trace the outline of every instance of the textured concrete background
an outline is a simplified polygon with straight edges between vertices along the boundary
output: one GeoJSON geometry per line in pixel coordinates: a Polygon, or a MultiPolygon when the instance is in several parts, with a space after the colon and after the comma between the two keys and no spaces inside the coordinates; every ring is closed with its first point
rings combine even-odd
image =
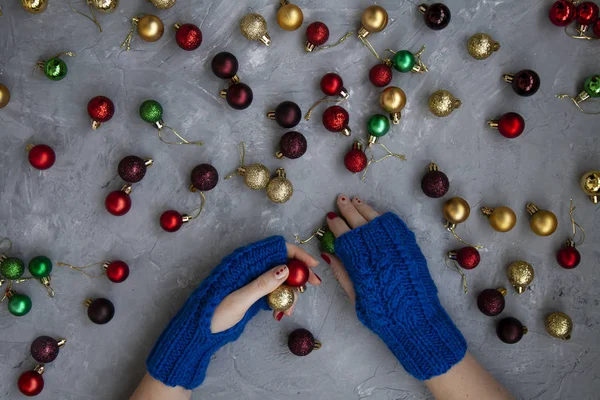
{"type": "MultiPolygon", "coordinates": [[[[391,17],[387,29],[368,38],[377,49],[418,49],[426,43],[424,59],[431,71],[425,75],[395,75],[392,83],[405,89],[409,99],[401,122],[382,142],[409,158],[373,166],[365,183],[346,171],[341,160],[353,141],[325,131],[319,116],[296,127],[309,139],[309,151],[302,159],[277,161],[272,155],[283,130],[263,115],[282,100],[295,100],[305,112],[320,95],[319,78],[328,71],[340,72],[352,96],[344,105],[350,113],[353,137],[365,137],[366,119],[379,110],[379,90],[367,82],[368,71],[376,61],[355,37],[333,50],[304,54],[305,27],[317,19],[329,25],[332,41],[359,27],[360,14],[372,1],[298,1],[305,14],[305,25],[296,32],[283,32],[274,20],[279,1],[256,0],[248,2],[180,0],[171,10],[159,11],[149,3],[124,1],[113,15],[98,15],[104,29],[101,35],[91,22],[71,12],[64,1],[53,0],[43,15],[28,15],[16,1],[4,1],[0,27],[0,81],[11,89],[12,101],[0,114],[0,234],[14,240],[13,254],[27,260],[39,254],[80,265],[102,260],[123,259],[131,266],[131,278],[119,285],[55,267],[52,278],[57,297],[52,300],[33,282],[18,287],[33,298],[34,308],[25,318],[15,318],[0,306],[0,399],[20,398],[15,382],[20,373],[36,365],[27,352],[32,339],[42,334],[68,338],[68,344],[45,374],[46,387],[39,399],[125,399],[144,373],[144,359],[165,325],[195,287],[223,257],[239,245],[278,233],[293,241],[293,233],[308,234],[321,224],[339,192],[359,196],[382,210],[395,210],[414,228],[445,306],[468,340],[470,351],[520,399],[597,399],[600,386],[600,285],[598,281],[600,214],[577,187],[581,172],[599,168],[597,117],[581,115],[568,101],[553,98],[558,92],[578,93],[586,76],[597,72],[599,44],[571,40],[547,20],[548,1],[448,0],[453,22],[440,33],[425,28],[413,2],[381,1],[391,17]],[[191,210],[198,199],[187,190],[190,170],[198,163],[211,162],[223,177],[237,167],[237,143],[242,140],[248,142],[248,161],[265,163],[271,170],[283,165],[295,187],[294,197],[283,206],[270,203],[263,192],[249,191],[239,179],[222,182],[210,193],[203,217],[174,234],[162,232],[157,219],[164,209],[191,210]],[[462,295],[459,275],[444,266],[444,253],[460,246],[441,225],[441,200],[426,199],[418,185],[429,161],[435,160],[451,179],[450,194],[464,196],[475,211],[458,233],[485,246],[480,267],[467,273],[471,291],[462,295]],[[518,298],[511,288],[503,316],[515,316],[531,331],[518,345],[505,345],[496,338],[493,319],[478,313],[475,294],[486,287],[506,286],[505,267],[518,258],[532,263],[537,274],[531,289],[518,298]],[[155,165],[134,189],[132,211],[121,219],[109,215],[102,204],[107,193],[122,185],[115,173],[118,160],[129,154],[155,158],[155,165]],[[234,53],[240,61],[240,77],[254,90],[254,104],[243,112],[232,111],[217,94],[226,83],[214,77],[209,68],[212,56],[223,49],[234,53]],[[204,148],[162,145],[154,129],[138,118],[139,103],[150,97],[163,103],[165,121],[190,139],[206,141],[204,148]],[[553,255],[569,235],[568,203],[571,196],[577,203],[576,215],[588,232],[588,242],[580,248],[584,261],[570,272],[557,266],[553,255]],[[135,37],[129,54],[118,48],[129,29],[129,17],[143,13],[156,13],[169,29],[158,43],[146,43],[135,37]],[[561,221],[557,232],[549,238],[536,237],[529,229],[525,209],[527,200],[554,211],[561,221]],[[242,38],[237,21],[251,9],[266,16],[273,45],[269,48],[242,38]],[[511,110],[521,113],[527,121],[526,133],[511,142],[486,127],[485,120],[511,110]],[[533,98],[518,97],[500,75],[531,67],[541,75],[542,87],[533,98]],[[520,220],[511,233],[496,234],[476,209],[484,205],[513,207],[520,220]],[[102,94],[114,99],[117,115],[96,132],[91,131],[85,107],[89,98],[102,94]],[[64,81],[52,82],[33,69],[36,61],[70,49],[78,56],[67,60],[70,72],[64,81]],[[444,87],[463,100],[463,107],[444,120],[432,116],[426,107],[429,94],[444,87]],[[106,296],[116,304],[116,317],[106,326],[96,326],[88,320],[82,302],[88,296],[106,296]],[[544,315],[556,309],[571,315],[576,326],[570,343],[550,338],[543,329],[544,315]],[[205,39],[200,49],[189,54],[176,46],[171,25],[179,20],[200,25],[205,39]],[[479,31],[489,32],[503,47],[485,62],[471,59],[464,48],[468,36],[479,31]],[[58,155],[54,168],[42,173],[29,167],[24,147],[28,142],[51,144],[58,155]]],[[[220,349],[211,363],[205,383],[194,394],[193,399],[374,399],[430,399],[424,385],[407,375],[382,343],[357,321],[352,307],[326,267],[317,268],[325,283],[303,295],[294,316],[277,323],[265,312],[250,323],[241,339],[220,349]],[[286,350],[286,335],[296,327],[308,327],[325,346],[307,358],[296,358],[286,350]]],[[[318,257],[315,244],[306,248],[318,257]]]]}

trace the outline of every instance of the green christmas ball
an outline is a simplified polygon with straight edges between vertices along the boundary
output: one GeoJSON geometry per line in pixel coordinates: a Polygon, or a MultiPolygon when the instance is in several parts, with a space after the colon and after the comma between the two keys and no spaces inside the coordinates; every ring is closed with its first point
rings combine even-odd
{"type": "Polygon", "coordinates": [[[6,278],[12,280],[20,278],[23,274],[25,269],[24,262],[18,258],[11,257],[5,259],[0,265],[0,274],[6,278]]]}
{"type": "Polygon", "coordinates": [[[584,84],[584,89],[590,96],[591,97],[595,98],[600,97],[600,75],[595,75],[587,78],[584,84]]]}
{"type": "Polygon", "coordinates": [[[31,310],[32,306],[32,302],[30,298],[26,295],[22,294],[13,294],[9,300],[8,305],[8,309],[10,313],[16,316],[23,316],[27,314],[31,310]]]}
{"type": "Polygon", "coordinates": [[[54,81],[59,81],[65,78],[67,74],[68,69],[66,63],[61,59],[57,57],[46,61],[44,65],[44,72],[46,76],[50,79],[54,81]]]}
{"type": "Polygon", "coordinates": [[[328,230],[323,235],[320,239],[321,243],[321,249],[325,252],[331,254],[335,254],[334,244],[335,240],[335,236],[332,232],[328,230]]]}
{"type": "Polygon", "coordinates": [[[33,277],[40,279],[49,276],[52,270],[53,265],[50,259],[44,256],[37,256],[30,261],[28,267],[29,271],[33,277]]]}
{"type": "Polygon", "coordinates": [[[146,100],[141,104],[139,112],[141,118],[146,122],[153,124],[162,120],[162,114],[163,110],[161,104],[154,100],[146,100]]]}
{"type": "Polygon", "coordinates": [[[397,71],[402,72],[410,72],[417,62],[416,58],[414,54],[407,50],[402,50],[397,52],[394,56],[393,61],[393,66],[397,71]]]}
{"type": "Polygon", "coordinates": [[[367,126],[368,131],[371,136],[381,137],[387,134],[390,128],[390,123],[388,119],[385,115],[379,114],[374,114],[369,120],[367,126]]]}

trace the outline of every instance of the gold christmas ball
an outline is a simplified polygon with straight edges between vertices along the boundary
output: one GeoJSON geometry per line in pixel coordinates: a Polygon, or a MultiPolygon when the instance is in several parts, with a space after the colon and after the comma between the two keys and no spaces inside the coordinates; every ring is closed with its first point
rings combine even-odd
{"type": "Polygon", "coordinates": [[[526,207],[528,212],[531,216],[530,222],[530,226],[533,232],[541,236],[548,236],[554,233],[557,228],[558,224],[557,218],[553,212],[546,210],[539,210],[537,206],[532,203],[528,203],[526,207]]]}
{"type": "Polygon", "coordinates": [[[140,18],[138,23],[137,30],[138,34],[144,41],[151,42],[155,42],[159,40],[162,36],[164,32],[164,26],[161,20],[156,16],[148,14],[140,18]]]}
{"type": "Polygon", "coordinates": [[[467,46],[468,51],[471,56],[477,60],[483,60],[487,58],[500,49],[500,44],[493,40],[491,36],[485,33],[477,33],[472,36],[468,41],[467,46]]]}
{"type": "Polygon", "coordinates": [[[467,201],[460,197],[453,197],[445,202],[443,208],[443,214],[445,219],[450,222],[456,224],[466,221],[470,214],[470,207],[467,201]]]}
{"type": "Polygon", "coordinates": [[[380,104],[383,109],[389,113],[396,113],[402,111],[406,104],[406,94],[401,88],[390,86],[382,91],[380,98],[380,104]]]}
{"type": "Polygon", "coordinates": [[[507,272],[507,276],[509,281],[519,294],[522,294],[532,282],[534,278],[534,271],[532,266],[528,263],[524,261],[516,261],[509,265],[507,272]]]}
{"type": "Polygon", "coordinates": [[[277,13],[277,22],[281,28],[287,31],[295,31],[302,25],[303,21],[303,13],[301,9],[297,6],[293,4],[288,3],[280,8],[277,13]]]}
{"type": "Polygon", "coordinates": [[[0,83],[0,109],[3,108],[9,103],[10,99],[10,92],[8,88],[4,85],[0,83]]]}
{"type": "Polygon", "coordinates": [[[292,196],[293,192],[293,186],[291,182],[286,178],[285,171],[281,168],[277,170],[277,176],[270,180],[266,188],[267,195],[270,200],[276,203],[284,203],[288,201],[292,196]]]}
{"type": "Polygon", "coordinates": [[[571,318],[566,314],[562,312],[554,312],[547,316],[545,322],[545,327],[548,333],[553,337],[564,340],[570,340],[573,327],[573,323],[571,318]]]}
{"type": "Polygon", "coordinates": [[[33,14],[37,14],[41,13],[46,10],[47,6],[47,0],[21,0],[21,4],[24,9],[28,12],[33,14]]]}
{"type": "Polygon", "coordinates": [[[439,117],[445,117],[451,114],[453,110],[459,108],[462,104],[460,100],[454,97],[449,91],[445,90],[440,90],[435,92],[430,96],[429,101],[429,108],[431,112],[435,115],[439,117]]]}
{"type": "Polygon", "coordinates": [[[581,187],[584,192],[590,199],[593,203],[597,204],[600,200],[600,171],[590,171],[583,174],[580,180],[581,187]]]}
{"type": "Polygon", "coordinates": [[[262,15],[254,13],[251,13],[246,15],[241,19],[240,24],[240,29],[242,34],[246,39],[260,41],[267,46],[269,46],[271,41],[269,36],[267,32],[267,25],[266,21],[262,15]]]}
{"type": "Polygon", "coordinates": [[[289,286],[285,285],[281,285],[267,296],[267,302],[270,308],[275,311],[280,312],[286,311],[291,308],[294,303],[294,290],[289,286]]]}
{"type": "Polygon", "coordinates": [[[118,6],[119,2],[119,0],[87,0],[87,4],[92,7],[98,11],[102,13],[111,13],[115,11],[118,6]]]}
{"type": "Polygon", "coordinates": [[[240,175],[244,177],[245,185],[254,190],[264,189],[270,181],[270,174],[268,169],[262,164],[257,163],[239,169],[240,175]]]}
{"type": "Polygon", "coordinates": [[[493,209],[486,207],[482,207],[481,210],[484,215],[488,216],[491,227],[495,230],[499,232],[507,232],[513,229],[516,223],[517,218],[513,210],[508,207],[501,206],[493,209]]]}
{"type": "Polygon", "coordinates": [[[176,0],[147,0],[150,2],[155,6],[160,9],[168,9],[174,6],[176,2],[176,0]]]}
{"type": "Polygon", "coordinates": [[[386,10],[380,6],[375,5],[367,7],[363,13],[361,18],[361,22],[362,26],[368,33],[373,32],[379,32],[383,30],[387,25],[388,21],[388,14],[386,10]]]}

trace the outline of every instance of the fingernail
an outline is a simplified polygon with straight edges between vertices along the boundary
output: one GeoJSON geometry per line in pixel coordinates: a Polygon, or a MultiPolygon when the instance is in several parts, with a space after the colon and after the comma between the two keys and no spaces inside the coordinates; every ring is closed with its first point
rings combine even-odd
{"type": "Polygon", "coordinates": [[[323,259],[327,264],[331,264],[331,260],[329,256],[327,254],[323,253],[322,252],[321,256],[323,259]]]}
{"type": "Polygon", "coordinates": [[[342,203],[343,203],[347,202],[347,198],[346,197],[342,195],[343,196],[339,196],[341,197],[339,198],[342,203]]]}
{"type": "Polygon", "coordinates": [[[361,204],[363,202],[357,197],[354,198],[354,199],[357,204],[361,204]]]}
{"type": "Polygon", "coordinates": [[[275,269],[275,278],[278,279],[283,279],[286,275],[285,271],[286,272],[288,268],[287,266],[283,265],[284,266],[280,266],[275,269]]]}
{"type": "Polygon", "coordinates": [[[322,279],[315,273],[316,278],[320,281],[318,282],[322,282],[322,279]]]}
{"type": "Polygon", "coordinates": [[[329,212],[327,215],[328,220],[329,219],[333,219],[337,218],[337,214],[333,212],[329,212]]]}
{"type": "Polygon", "coordinates": [[[278,312],[276,315],[276,320],[279,321],[283,318],[284,314],[283,312],[278,312]]]}

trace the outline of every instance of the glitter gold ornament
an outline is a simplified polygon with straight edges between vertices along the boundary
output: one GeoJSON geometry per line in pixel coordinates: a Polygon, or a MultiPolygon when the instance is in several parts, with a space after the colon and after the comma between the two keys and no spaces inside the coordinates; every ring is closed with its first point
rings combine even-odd
{"type": "Polygon", "coordinates": [[[265,165],[257,163],[246,166],[244,165],[245,157],[245,143],[241,142],[239,146],[240,158],[240,167],[238,167],[236,171],[226,177],[225,179],[229,179],[237,175],[244,177],[245,185],[252,189],[257,190],[264,189],[268,184],[270,180],[270,173],[265,165]]]}
{"type": "Polygon", "coordinates": [[[521,261],[516,261],[509,265],[507,272],[507,276],[509,281],[519,294],[522,294],[532,282],[534,279],[534,270],[532,266],[528,263],[520,260],[521,261]]]}
{"type": "Polygon", "coordinates": [[[361,20],[361,27],[357,35],[361,38],[365,38],[372,32],[376,33],[381,31],[387,26],[388,20],[388,13],[382,6],[372,5],[365,9],[362,15],[361,20]]]}
{"type": "Polygon", "coordinates": [[[132,17],[132,25],[128,35],[120,47],[125,48],[128,52],[131,48],[131,43],[134,31],[137,30],[138,34],[142,40],[149,42],[156,42],[161,38],[164,32],[164,24],[156,15],[147,14],[147,15],[132,17]]]}
{"type": "Polygon", "coordinates": [[[293,288],[284,284],[280,286],[272,292],[267,296],[267,302],[270,308],[275,311],[280,312],[284,312],[293,306],[295,297],[293,288]]]}
{"type": "Polygon", "coordinates": [[[115,11],[118,6],[119,2],[119,0],[87,0],[87,4],[91,7],[92,7],[96,10],[102,13],[111,13],[115,11]]]}
{"type": "Polygon", "coordinates": [[[155,6],[160,9],[168,9],[172,7],[176,4],[176,0],[147,0],[150,2],[155,6]]]}
{"type": "Polygon", "coordinates": [[[438,90],[431,95],[428,103],[430,111],[435,115],[439,117],[445,117],[451,114],[454,109],[460,108],[461,104],[462,104],[460,100],[454,97],[449,91],[445,90],[438,90]]]}
{"type": "Polygon", "coordinates": [[[527,203],[526,208],[531,217],[530,222],[530,226],[533,232],[540,236],[548,236],[552,234],[556,231],[558,224],[557,218],[555,214],[548,210],[540,210],[535,204],[531,203],[527,203]]]}
{"type": "Polygon", "coordinates": [[[467,45],[467,49],[470,55],[477,60],[482,60],[486,59],[492,55],[492,54],[500,49],[500,44],[494,40],[493,40],[491,36],[485,33],[477,33],[469,38],[467,45]]]}
{"type": "Polygon", "coordinates": [[[553,312],[546,317],[545,322],[545,327],[547,332],[553,337],[563,340],[570,340],[573,327],[573,323],[571,318],[566,314],[562,312],[553,312]]]}
{"type": "Polygon", "coordinates": [[[271,41],[270,37],[267,32],[267,25],[266,21],[262,15],[255,13],[251,13],[246,15],[241,19],[240,24],[240,29],[242,34],[246,39],[250,40],[254,40],[262,42],[265,46],[270,46],[271,41]]]}
{"type": "Polygon", "coordinates": [[[287,31],[294,31],[298,29],[303,23],[303,13],[301,9],[297,6],[291,3],[287,0],[281,0],[280,2],[281,6],[277,13],[277,22],[281,28],[287,31]]]}
{"type": "Polygon", "coordinates": [[[41,13],[46,10],[47,6],[47,0],[21,0],[21,4],[24,9],[28,12],[33,14],[37,14],[41,13]]]}
{"type": "MultiPolygon", "coordinates": [[[[598,204],[600,200],[600,171],[588,171],[582,175],[580,181],[580,185],[583,191],[589,198],[594,204],[598,204]]],[[[1,105],[1,99],[0,102],[1,105]]]]}
{"type": "Polygon", "coordinates": [[[484,215],[488,217],[491,227],[495,230],[499,232],[507,232],[514,228],[517,218],[513,210],[508,207],[502,206],[494,208],[486,207],[482,207],[481,211],[484,215]]]}
{"type": "Polygon", "coordinates": [[[380,98],[380,105],[384,110],[390,114],[390,118],[393,124],[399,124],[401,117],[401,112],[406,104],[406,94],[401,88],[390,86],[382,91],[380,98]]]}
{"type": "Polygon", "coordinates": [[[4,85],[0,83],[0,109],[3,108],[9,103],[10,99],[10,92],[8,88],[4,85]]]}
{"type": "Polygon", "coordinates": [[[276,172],[277,176],[271,179],[267,185],[266,190],[268,198],[272,201],[276,203],[284,203],[288,201],[292,196],[293,192],[293,186],[290,180],[287,179],[285,171],[283,168],[278,168],[276,172]]]}

